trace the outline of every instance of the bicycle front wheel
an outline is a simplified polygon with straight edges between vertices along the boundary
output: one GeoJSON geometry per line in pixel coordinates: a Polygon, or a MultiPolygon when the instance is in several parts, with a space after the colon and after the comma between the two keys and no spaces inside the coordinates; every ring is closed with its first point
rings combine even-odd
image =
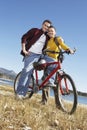
{"type": "MultiPolygon", "coordinates": [[[[34,82],[34,78],[32,74],[30,81],[28,89],[29,97],[30,98],[33,94],[33,90],[34,82]]],[[[18,87],[19,81],[21,74],[21,72],[19,72],[16,77],[14,83],[14,93],[16,94],[17,89],[18,87]]]]}
{"type": "Polygon", "coordinates": [[[57,90],[58,94],[58,100],[60,104],[62,110],[67,113],[70,114],[74,113],[76,109],[77,105],[77,92],[73,79],[69,75],[64,73],[63,75],[58,74],[57,78],[58,77],[57,81],[58,79],[58,86],[57,90]]]}

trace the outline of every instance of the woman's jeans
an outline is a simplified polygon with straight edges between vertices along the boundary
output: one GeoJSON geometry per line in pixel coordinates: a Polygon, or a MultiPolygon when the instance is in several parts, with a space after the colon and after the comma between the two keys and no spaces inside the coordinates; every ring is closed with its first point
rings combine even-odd
{"type": "MultiPolygon", "coordinates": [[[[46,72],[48,76],[53,70],[54,70],[57,65],[55,64],[56,65],[51,65],[47,67],[46,72]]],[[[46,55],[45,54],[44,58],[46,61],[47,62],[55,62],[56,60],[46,55]]],[[[49,80],[49,84],[50,83],[54,85],[54,82],[56,73],[52,76],[51,77],[49,80]]]]}

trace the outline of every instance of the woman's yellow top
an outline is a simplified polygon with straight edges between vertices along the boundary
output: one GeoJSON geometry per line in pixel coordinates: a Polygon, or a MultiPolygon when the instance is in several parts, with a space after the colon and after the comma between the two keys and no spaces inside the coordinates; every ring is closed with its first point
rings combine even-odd
{"type": "MultiPolygon", "coordinates": [[[[54,38],[50,38],[47,44],[47,47],[46,47],[48,50],[57,51],[59,52],[60,51],[54,40],[54,38]]],[[[63,39],[61,37],[57,37],[58,43],[59,43],[59,47],[64,50],[67,50],[69,47],[65,44],[63,39]]],[[[53,54],[49,52],[47,52],[47,54],[48,56],[53,58],[57,60],[58,54],[53,54]]]]}

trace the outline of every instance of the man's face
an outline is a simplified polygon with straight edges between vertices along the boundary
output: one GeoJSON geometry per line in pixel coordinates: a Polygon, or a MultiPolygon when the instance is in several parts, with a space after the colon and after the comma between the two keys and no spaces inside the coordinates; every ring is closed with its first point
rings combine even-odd
{"type": "Polygon", "coordinates": [[[42,24],[42,28],[43,32],[48,32],[48,28],[50,27],[50,23],[46,22],[42,24]]]}

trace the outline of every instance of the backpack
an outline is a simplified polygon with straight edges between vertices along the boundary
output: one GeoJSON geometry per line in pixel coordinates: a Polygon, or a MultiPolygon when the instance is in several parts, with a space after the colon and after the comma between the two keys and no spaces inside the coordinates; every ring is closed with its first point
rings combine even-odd
{"type": "MultiPolygon", "coordinates": [[[[62,50],[59,45],[59,43],[57,39],[57,37],[55,37],[54,40],[60,52],[62,52],[62,50]]],[[[58,61],[59,59],[61,63],[62,63],[64,59],[64,55],[58,55],[58,61]]]]}

